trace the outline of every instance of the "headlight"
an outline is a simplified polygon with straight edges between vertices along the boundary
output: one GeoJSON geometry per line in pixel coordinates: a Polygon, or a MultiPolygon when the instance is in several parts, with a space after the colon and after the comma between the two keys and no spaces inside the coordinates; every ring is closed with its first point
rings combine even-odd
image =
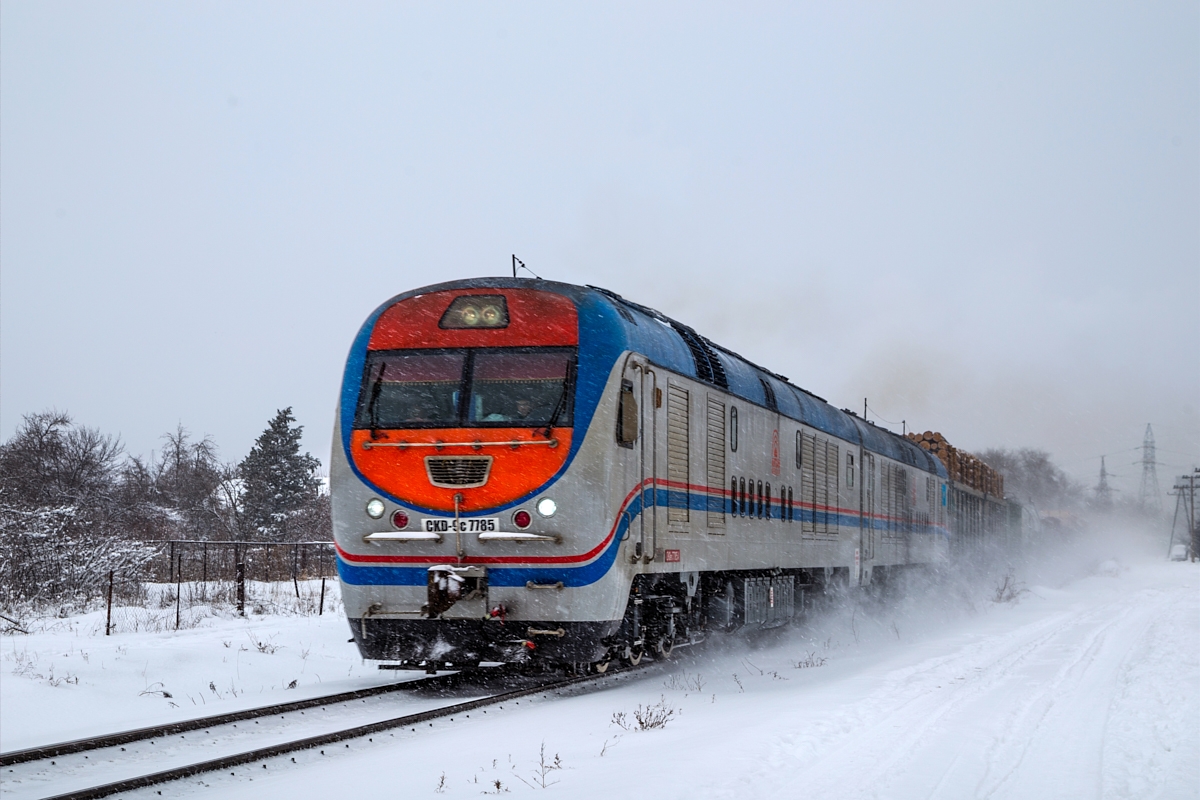
{"type": "Polygon", "coordinates": [[[531,516],[527,511],[519,510],[514,513],[512,517],[514,525],[519,529],[523,530],[529,527],[532,522],[531,516]]]}
{"type": "Polygon", "coordinates": [[[384,515],[385,509],[384,502],[377,498],[373,498],[366,505],[366,513],[373,519],[379,519],[384,515]]]}
{"type": "Polygon", "coordinates": [[[499,308],[494,305],[484,305],[480,313],[480,318],[485,326],[492,327],[498,325],[501,321],[502,316],[499,308]]]}
{"type": "Polygon", "coordinates": [[[536,505],[536,509],[539,514],[546,518],[552,517],[557,512],[557,504],[553,499],[546,497],[538,501],[536,505]]]}
{"type": "Polygon", "coordinates": [[[506,296],[502,295],[464,295],[456,298],[450,305],[438,323],[441,329],[450,329],[506,328],[509,324],[506,296]]]}

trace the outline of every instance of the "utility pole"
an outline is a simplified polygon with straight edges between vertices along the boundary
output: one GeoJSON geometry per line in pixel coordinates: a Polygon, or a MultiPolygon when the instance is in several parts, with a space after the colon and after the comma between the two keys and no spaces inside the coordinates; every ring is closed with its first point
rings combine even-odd
{"type": "Polygon", "coordinates": [[[1143,443],[1143,454],[1142,463],[1143,471],[1139,492],[1138,509],[1161,515],[1163,510],[1161,493],[1157,479],[1156,470],[1156,447],[1151,425],[1148,423],[1143,443]]]}
{"type": "Polygon", "coordinates": [[[1168,557],[1176,539],[1176,526],[1182,513],[1184,530],[1181,541],[1188,545],[1189,557],[1193,561],[1200,557],[1197,551],[1197,540],[1200,536],[1200,522],[1197,518],[1196,509],[1196,494],[1200,484],[1200,468],[1196,468],[1190,475],[1179,476],[1174,483],[1172,494],[1176,496],[1177,501],[1172,526],[1168,557]]]}

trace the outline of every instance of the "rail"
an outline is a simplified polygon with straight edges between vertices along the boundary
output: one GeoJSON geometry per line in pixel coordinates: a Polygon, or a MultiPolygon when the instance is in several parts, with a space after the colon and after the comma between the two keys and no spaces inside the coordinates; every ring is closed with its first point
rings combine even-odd
{"type": "Polygon", "coordinates": [[[334,704],[415,688],[429,688],[433,684],[450,682],[457,674],[393,683],[381,686],[227,713],[76,740],[3,753],[0,753],[0,767],[2,767],[141,741],[269,716],[334,704]]]}
{"type": "MultiPolygon", "coordinates": [[[[352,727],[195,763],[51,796],[44,800],[91,800],[182,779],[200,774],[229,769],[291,753],[315,748],[399,728],[409,727],[447,717],[453,720],[454,716],[534,695],[547,696],[573,686],[621,676],[610,672],[572,677],[527,688],[514,690],[440,708],[352,727]]],[[[95,747],[108,747],[112,736],[68,743],[74,745],[84,742],[105,740],[106,744],[95,747]]],[[[410,682],[410,685],[429,686],[429,680],[410,682]]],[[[316,703],[329,702],[329,698],[319,698],[316,703]]],[[[44,755],[35,760],[43,760],[51,756],[44,755]]]]}

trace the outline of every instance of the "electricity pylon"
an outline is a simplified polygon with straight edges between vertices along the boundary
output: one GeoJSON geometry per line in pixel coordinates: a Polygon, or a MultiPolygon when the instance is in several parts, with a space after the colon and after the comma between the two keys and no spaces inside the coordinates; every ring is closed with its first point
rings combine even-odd
{"type": "Polygon", "coordinates": [[[1101,455],[1101,465],[1100,469],[1099,482],[1095,490],[1097,507],[1102,510],[1107,510],[1111,508],[1111,488],[1108,483],[1108,475],[1105,462],[1105,457],[1101,455]]]}
{"type": "Polygon", "coordinates": [[[1156,473],[1156,447],[1151,425],[1148,423],[1143,443],[1143,457],[1142,462],[1143,470],[1139,494],[1138,504],[1139,510],[1152,512],[1161,515],[1163,510],[1161,494],[1156,473]]]}

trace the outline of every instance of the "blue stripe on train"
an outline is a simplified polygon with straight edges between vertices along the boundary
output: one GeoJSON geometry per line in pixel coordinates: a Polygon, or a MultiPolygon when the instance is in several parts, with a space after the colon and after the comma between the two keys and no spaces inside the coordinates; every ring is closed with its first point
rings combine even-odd
{"type": "MultiPolygon", "coordinates": [[[[628,533],[634,518],[640,516],[644,502],[650,498],[651,490],[647,489],[632,500],[619,520],[615,534],[608,547],[593,561],[581,566],[525,567],[488,567],[488,584],[494,586],[524,586],[527,582],[552,583],[560,581],[567,587],[582,587],[600,580],[611,568],[620,544],[628,533]]],[[[362,566],[348,563],[338,557],[338,570],[341,581],[353,585],[389,585],[424,586],[427,580],[427,567],[362,566]]],[[[687,508],[698,511],[729,511],[728,503],[723,497],[658,488],[654,493],[654,505],[661,507],[687,508]]],[[[794,522],[815,521],[846,527],[856,527],[860,521],[858,514],[822,512],[799,508],[794,522]]],[[[915,528],[914,533],[948,536],[945,529],[930,525],[923,529],[915,528]]],[[[770,508],[771,519],[780,520],[782,510],[777,503],[770,508]]],[[[873,529],[880,530],[887,528],[884,520],[873,519],[873,529]]]]}

